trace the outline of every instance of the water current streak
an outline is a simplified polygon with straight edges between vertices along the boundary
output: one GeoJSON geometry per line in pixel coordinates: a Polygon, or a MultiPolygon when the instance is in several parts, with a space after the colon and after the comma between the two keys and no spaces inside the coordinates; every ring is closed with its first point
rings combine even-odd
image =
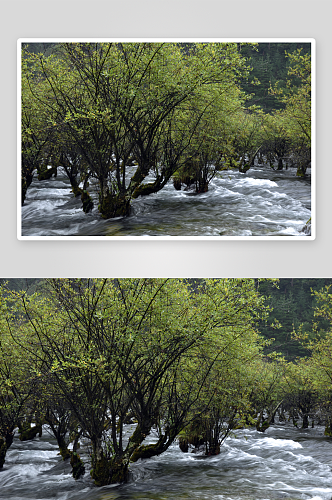
{"type": "Polygon", "coordinates": [[[98,202],[97,194],[93,192],[93,185],[88,188],[95,200],[95,207],[91,213],[85,214],[81,208],[82,204],[80,198],[74,198],[68,181],[61,170],[57,177],[44,181],[34,180],[28,191],[25,203],[22,209],[22,236],[302,236],[307,236],[302,230],[311,215],[311,193],[310,176],[306,179],[296,178],[296,168],[281,172],[256,166],[244,174],[237,171],[223,171],[211,181],[208,193],[196,195],[190,191],[176,191],[170,181],[161,191],[132,201],[132,212],[130,216],[107,220],[102,220],[97,210],[98,202]]]}
{"type": "MultiPolygon", "coordinates": [[[[190,453],[182,453],[176,442],[161,456],[132,464],[129,483],[100,488],[93,486],[89,473],[87,450],[83,443],[79,454],[87,463],[87,472],[82,479],[75,481],[70,474],[70,466],[59,457],[55,441],[48,436],[44,429],[43,437],[27,442],[20,442],[17,437],[7,454],[5,466],[0,473],[0,498],[10,500],[36,499],[81,500],[108,500],[113,499],[132,500],[136,499],[167,500],[183,499],[212,500],[271,500],[284,498],[291,500],[330,500],[332,495],[332,452],[331,439],[324,437],[324,427],[303,430],[295,428],[288,424],[275,424],[263,434],[251,429],[240,430],[223,444],[220,455],[211,457],[190,453]]],[[[152,434],[147,441],[152,442],[156,440],[156,436],[152,434]]]]}

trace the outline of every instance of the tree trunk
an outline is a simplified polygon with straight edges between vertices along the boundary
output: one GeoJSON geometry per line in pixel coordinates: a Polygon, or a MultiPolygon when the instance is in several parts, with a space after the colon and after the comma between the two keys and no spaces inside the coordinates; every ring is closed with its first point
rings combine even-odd
{"type": "Polygon", "coordinates": [[[302,427],[303,429],[307,429],[309,426],[309,422],[308,415],[306,414],[303,415],[303,420],[302,427]]]}
{"type": "Polygon", "coordinates": [[[115,195],[109,193],[101,199],[98,208],[101,214],[102,218],[107,219],[113,218],[121,216],[129,216],[131,208],[130,205],[130,199],[123,194],[115,195]]]}
{"type": "Polygon", "coordinates": [[[63,460],[67,460],[68,459],[71,457],[71,452],[68,450],[67,445],[63,436],[61,436],[57,438],[58,446],[59,446],[60,454],[61,455],[63,460]]]}
{"type": "Polygon", "coordinates": [[[72,475],[75,480],[80,479],[78,478],[85,474],[85,468],[83,463],[78,453],[76,452],[72,452],[71,454],[71,458],[70,463],[72,467],[72,475]]]}
{"type": "Polygon", "coordinates": [[[21,195],[21,204],[23,207],[28,188],[32,182],[33,178],[33,174],[34,168],[32,169],[33,170],[25,169],[25,174],[26,175],[22,176],[21,187],[22,190],[21,195]]]}
{"type": "Polygon", "coordinates": [[[282,158],[279,157],[278,161],[278,165],[277,170],[283,170],[283,163],[282,158]]]}
{"type": "Polygon", "coordinates": [[[156,456],[162,453],[167,450],[170,445],[174,440],[167,439],[167,434],[161,436],[157,443],[150,445],[143,445],[136,449],[130,458],[131,462],[135,462],[139,459],[151,458],[152,456],[156,456]]]}
{"type": "Polygon", "coordinates": [[[1,437],[0,440],[0,469],[4,468],[3,467],[4,462],[5,464],[5,460],[7,449],[6,441],[5,439],[1,437]]]}
{"type": "Polygon", "coordinates": [[[108,459],[102,454],[101,458],[96,461],[94,467],[90,473],[92,478],[96,486],[104,486],[110,484],[118,483],[122,483],[126,481],[128,477],[128,461],[122,459],[118,457],[113,457],[112,459],[108,459]]]}
{"type": "Polygon", "coordinates": [[[0,436],[0,469],[2,469],[5,462],[5,459],[7,451],[10,447],[13,441],[14,435],[13,430],[13,426],[12,428],[7,430],[4,436],[0,436]]]}

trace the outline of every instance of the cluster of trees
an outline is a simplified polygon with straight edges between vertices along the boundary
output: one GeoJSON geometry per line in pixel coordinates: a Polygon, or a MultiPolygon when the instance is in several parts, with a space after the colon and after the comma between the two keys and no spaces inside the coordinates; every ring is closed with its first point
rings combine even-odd
{"type": "Polygon", "coordinates": [[[46,425],[57,441],[62,459],[70,460],[75,480],[83,474],[86,466],[78,452],[82,438],[89,443],[91,476],[97,486],[126,480],[130,463],[161,454],[178,438],[181,451],[203,447],[207,455],[219,454],[222,442],[233,430],[247,425],[256,426],[258,431],[264,432],[279,413],[279,419],[292,418],[295,425],[300,417],[305,428],[309,425],[309,419],[325,425],[327,435],[332,435],[331,381],[332,377],[332,335],[328,329],[322,333],[317,319],[322,316],[330,328],[332,319],[332,297],[328,287],[315,293],[317,304],[315,311],[315,341],[308,339],[304,328],[298,328],[297,335],[312,354],[291,363],[276,353],[265,355],[264,350],[269,341],[259,334],[257,325],[268,317],[269,307],[259,290],[266,280],[240,279],[50,279],[34,281],[31,289],[21,290],[1,284],[0,300],[0,469],[18,427],[20,440],[30,439],[42,432],[42,425],[46,425]],[[146,445],[145,440],[154,428],[158,437],[155,443],[146,445]]]}
{"type": "MultiPolygon", "coordinates": [[[[310,161],[311,98],[311,73],[310,52],[302,54],[301,49],[287,55],[290,61],[287,86],[280,87],[276,84],[270,90],[284,108],[267,113],[259,106],[250,104],[251,95],[243,89],[243,82],[250,79],[250,67],[244,49],[257,48],[257,44],[215,43],[143,43],[62,43],[45,47],[46,52],[36,52],[32,46],[23,45],[21,67],[22,121],[22,205],[35,170],[41,180],[56,174],[59,166],[63,167],[70,181],[75,196],[81,196],[83,209],[86,213],[93,208],[93,201],[88,191],[89,183],[94,184],[99,200],[98,208],[102,217],[109,218],[129,214],[131,199],[159,191],[172,177],[175,189],[194,186],[197,193],[206,192],[210,181],[219,169],[236,168],[245,173],[254,163],[256,158],[282,170],[285,162],[297,166],[298,176],[304,176],[310,161]]],[[[255,76],[254,83],[260,84],[255,76]]]]}
{"type": "Polygon", "coordinates": [[[205,280],[199,283],[175,279],[81,279],[54,279],[40,282],[35,293],[10,291],[3,288],[1,296],[0,405],[1,467],[13,438],[14,429],[18,426],[22,440],[31,437],[30,432],[39,432],[41,423],[48,424],[58,443],[61,456],[72,461],[74,478],[85,471],[77,451],[79,439],[83,436],[91,443],[91,475],[97,485],[126,480],[129,462],[163,453],[183,430],[185,439],[191,422],[202,421],[211,434],[207,442],[208,454],[218,453],[220,443],[239,419],[239,412],[244,409],[247,401],[246,368],[259,356],[265,341],[256,333],[255,322],[264,312],[264,298],[258,294],[253,280],[205,280]],[[143,443],[154,426],[159,436],[157,443],[147,446],[143,443]],[[127,423],[131,417],[137,422],[134,432],[129,433],[127,423]],[[74,442],[73,451],[67,450],[70,439],[74,442]],[[39,425],[30,428],[32,420],[39,425]]]}

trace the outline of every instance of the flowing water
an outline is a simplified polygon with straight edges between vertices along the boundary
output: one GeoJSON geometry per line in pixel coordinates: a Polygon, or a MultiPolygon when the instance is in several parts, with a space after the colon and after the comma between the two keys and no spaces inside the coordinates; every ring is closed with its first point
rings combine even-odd
{"type": "MultiPolygon", "coordinates": [[[[130,480],[125,484],[98,488],[92,485],[87,465],[87,471],[83,478],[76,481],[71,477],[68,465],[59,458],[56,442],[44,432],[42,437],[28,442],[20,442],[16,437],[7,455],[4,467],[0,474],[0,498],[8,500],[42,500],[47,499],[70,500],[211,500],[274,500],[278,499],[309,500],[330,500],[332,496],[332,439],[323,436],[324,427],[304,430],[295,428],[287,424],[275,424],[263,434],[251,429],[236,431],[237,435],[226,440],[218,456],[208,457],[191,453],[182,453],[175,442],[162,456],[134,463],[130,469],[130,480]]],[[[83,460],[87,460],[83,445],[80,452],[83,460]]]]}
{"type": "Polygon", "coordinates": [[[306,179],[296,178],[296,169],[291,168],[283,171],[275,171],[268,167],[256,166],[244,174],[237,171],[222,171],[211,181],[208,192],[197,195],[190,191],[175,191],[171,181],[159,192],[132,201],[132,215],[109,220],[103,220],[97,210],[98,200],[92,185],[89,191],[95,202],[95,208],[88,214],[84,214],[80,197],[75,199],[66,176],[60,169],[57,177],[44,181],[39,181],[35,178],[28,190],[26,200],[22,210],[22,236],[187,236],[304,236],[308,235],[301,230],[311,216],[311,193],[310,170],[306,179]]]}

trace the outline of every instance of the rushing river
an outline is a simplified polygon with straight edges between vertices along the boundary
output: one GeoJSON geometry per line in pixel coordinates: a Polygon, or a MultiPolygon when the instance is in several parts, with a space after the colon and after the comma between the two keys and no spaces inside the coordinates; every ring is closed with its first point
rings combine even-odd
{"type": "Polygon", "coordinates": [[[160,192],[144,197],[140,197],[132,202],[132,214],[128,217],[121,217],[110,220],[102,220],[97,209],[98,201],[92,185],[89,190],[95,202],[95,208],[87,215],[82,211],[80,197],[74,199],[68,180],[60,169],[57,177],[44,181],[39,181],[35,178],[28,190],[26,200],[22,210],[22,236],[188,236],[225,236],[229,237],[258,236],[307,236],[302,230],[311,215],[311,193],[310,170],[306,179],[296,178],[296,169],[275,171],[268,167],[256,166],[244,174],[237,171],[224,171],[217,175],[211,182],[207,193],[197,195],[190,191],[176,191],[170,181],[160,192]]]}
{"type": "MultiPolygon", "coordinates": [[[[239,430],[235,437],[228,438],[221,448],[220,456],[206,457],[191,453],[182,453],[175,442],[167,452],[160,456],[131,464],[129,483],[99,488],[93,486],[88,470],[82,478],[76,481],[70,476],[70,466],[59,457],[56,443],[44,432],[42,437],[29,442],[20,442],[16,437],[7,455],[4,467],[0,474],[0,498],[8,500],[42,500],[47,499],[70,500],[204,500],[268,500],[283,499],[314,500],[330,500],[332,496],[332,440],[323,436],[324,427],[304,430],[295,428],[287,424],[275,424],[263,434],[253,430],[239,430]]],[[[80,452],[83,460],[87,460],[83,445],[80,452]]]]}

